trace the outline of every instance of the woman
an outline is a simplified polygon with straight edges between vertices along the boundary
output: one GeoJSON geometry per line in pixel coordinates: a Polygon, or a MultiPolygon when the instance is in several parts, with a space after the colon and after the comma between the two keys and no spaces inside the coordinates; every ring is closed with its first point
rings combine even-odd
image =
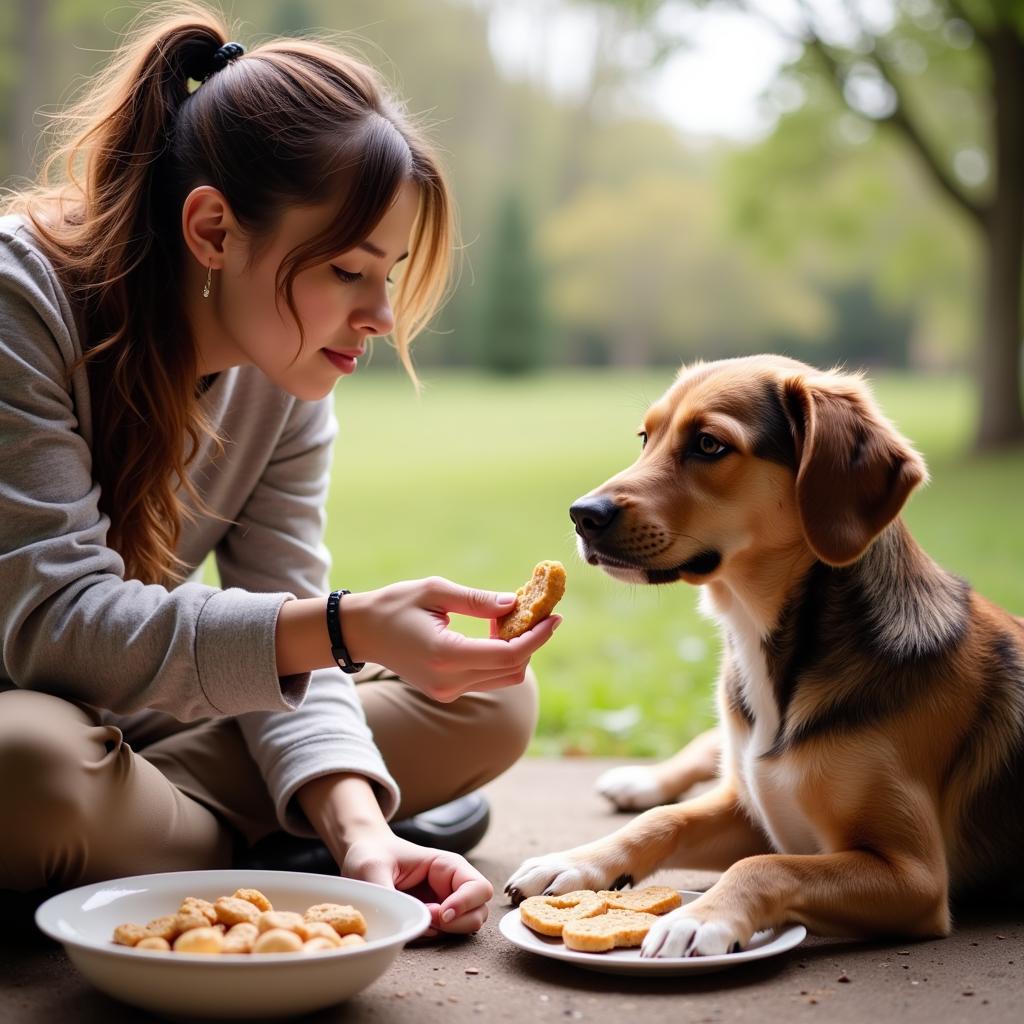
{"type": "MultiPolygon", "coordinates": [[[[452,233],[448,190],[431,150],[364,66],[321,42],[277,39],[246,53],[206,9],[193,6],[136,31],[63,122],[66,138],[34,188],[9,197],[0,226],[0,793],[0,888],[35,890],[148,871],[222,866],[275,829],[322,838],[346,875],[406,889],[427,885],[433,930],[472,933],[484,923],[491,886],[464,858],[398,839],[386,824],[471,791],[509,766],[523,751],[535,724],[536,697],[527,662],[559,623],[554,616],[517,640],[469,639],[446,628],[450,612],[492,619],[510,609],[514,596],[472,590],[438,578],[402,582],[360,595],[330,590],[322,536],[333,421],[331,389],[354,372],[370,338],[391,334],[410,375],[409,340],[434,314],[446,284],[452,233]],[[216,555],[222,589],[197,582],[198,571],[210,551],[216,555]],[[401,264],[392,305],[389,276],[401,264]]],[[[373,500],[348,480],[347,500],[373,500]]]]}

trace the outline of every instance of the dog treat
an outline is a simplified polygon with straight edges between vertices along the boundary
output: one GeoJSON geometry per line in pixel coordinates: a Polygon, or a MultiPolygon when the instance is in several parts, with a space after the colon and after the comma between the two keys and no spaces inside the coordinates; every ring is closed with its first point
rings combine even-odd
{"type": "Polygon", "coordinates": [[[180,933],[178,926],[178,915],[165,915],[150,921],[145,927],[146,937],[153,936],[162,938],[172,944],[180,933]]]}
{"type": "Polygon", "coordinates": [[[263,893],[258,890],[250,888],[239,888],[233,895],[234,898],[241,899],[251,903],[257,907],[262,912],[270,912],[274,909],[270,901],[263,893]]]}
{"type": "Polygon", "coordinates": [[[343,937],[352,932],[361,936],[366,934],[366,922],[362,914],[352,906],[329,903],[315,905],[308,908],[304,916],[305,922],[323,922],[333,927],[338,934],[343,937]]]}
{"type": "Polygon", "coordinates": [[[222,948],[222,953],[239,954],[251,953],[259,934],[257,926],[247,922],[243,922],[235,925],[226,932],[222,948]]]}
{"type": "Polygon", "coordinates": [[[221,953],[224,942],[224,936],[217,927],[207,926],[193,929],[182,934],[173,943],[173,951],[179,953],[216,954],[221,953]]]}
{"type": "Polygon", "coordinates": [[[211,902],[195,897],[187,897],[182,903],[178,910],[178,915],[191,915],[200,914],[206,918],[208,923],[213,926],[217,921],[217,913],[215,907],[211,902]]]}
{"type": "Polygon", "coordinates": [[[578,951],[598,953],[621,947],[635,947],[640,945],[657,916],[668,912],[683,904],[678,891],[665,886],[650,886],[628,891],[600,891],[580,890],[560,896],[533,896],[523,901],[519,907],[521,919],[526,926],[542,935],[561,937],[566,947],[578,951]]]}
{"type": "Polygon", "coordinates": [[[255,905],[244,899],[233,897],[219,897],[214,904],[218,920],[229,926],[244,922],[256,924],[261,913],[255,905]]]}
{"type": "Polygon", "coordinates": [[[597,916],[568,922],[563,928],[562,938],[566,948],[588,952],[605,952],[618,947],[634,947],[639,946],[656,920],[656,915],[629,910],[611,909],[597,916]]]}
{"type": "Polygon", "coordinates": [[[123,924],[116,927],[114,931],[114,942],[117,944],[134,947],[141,941],[149,936],[144,927],[136,924],[123,924]]]}
{"type": "Polygon", "coordinates": [[[361,912],[352,906],[326,903],[310,906],[304,914],[291,911],[274,910],[266,896],[254,889],[238,889],[234,896],[222,896],[212,903],[196,897],[185,897],[177,913],[159,917],[144,925],[125,923],[114,928],[113,940],[116,944],[146,950],[207,954],[246,954],[308,952],[322,952],[366,945],[367,922],[361,912]],[[270,909],[260,911],[261,904],[270,909]]]}
{"type": "Polygon", "coordinates": [[[597,895],[607,901],[609,909],[626,910],[656,915],[661,915],[682,905],[682,898],[676,890],[665,886],[650,886],[632,890],[618,891],[598,891],[597,895]]]}
{"type": "Polygon", "coordinates": [[[589,918],[604,914],[608,908],[608,902],[593,891],[576,891],[559,896],[537,896],[529,897],[521,903],[519,908],[521,919],[525,925],[540,934],[557,937],[562,935],[564,926],[570,921],[589,918]]]}
{"type": "Polygon", "coordinates": [[[267,953],[298,952],[303,948],[303,941],[294,931],[278,928],[273,928],[261,934],[254,944],[252,950],[252,954],[267,953]]]}
{"type": "Polygon", "coordinates": [[[566,574],[563,564],[556,561],[542,561],[535,566],[531,579],[517,590],[515,606],[511,612],[497,619],[497,636],[505,640],[514,639],[550,615],[554,608],[565,592],[566,574]]]}
{"type": "Polygon", "coordinates": [[[307,922],[303,920],[294,930],[306,942],[316,938],[324,938],[336,946],[340,945],[342,941],[340,936],[330,924],[320,921],[307,922]]]}
{"type": "Polygon", "coordinates": [[[276,928],[288,930],[299,933],[299,928],[303,923],[303,915],[289,911],[269,911],[260,914],[256,924],[259,932],[262,933],[276,928]]]}

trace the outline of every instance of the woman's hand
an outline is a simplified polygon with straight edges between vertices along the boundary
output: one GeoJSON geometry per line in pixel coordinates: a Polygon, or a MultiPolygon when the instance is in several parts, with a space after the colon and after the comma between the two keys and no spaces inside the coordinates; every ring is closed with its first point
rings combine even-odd
{"type": "Polygon", "coordinates": [[[479,930],[489,916],[487,904],[494,894],[492,884],[460,855],[420,846],[400,838],[387,829],[386,833],[367,835],[350,842],[339,865],[344,876],[410,892],[424,902],[431,915],[431,926],[424,936],[431,937],[438,933],[469,934],[479,930]]]}
{"type": "Polygon", "coordinates": [[[441,932],[463,934],[476,932],[487,919],[487,903],[493,895],[492,884],[460,855],[419,846],[395,836],[385,820],[370,784],[363,776],[347,773],[336,773],[312,779],[297,791],[296,796],[309,822],[327,845],[345,876],[406,891],[423,900],[431,914],[431,928],[425,935],[429,937],[441,932]]]}
{"type": "Polygon", "coordinates": [[[425,579],[401,582],[373,591],[347,595],[342,599],[341,622],[346,645],[353,660],[381,663],[430,697],[441,702],[451,702],[466,692],[493,690],[523,682],[530,658],[550,637],[562,619],[554,614],[511,642],[495,638],[494,619],[511,611],[516,595],[495,593],[461,586],[439,577],[425,579]],[[469,638],[449,628],[451,612],[492,620],[490,639],[469,638]]]}

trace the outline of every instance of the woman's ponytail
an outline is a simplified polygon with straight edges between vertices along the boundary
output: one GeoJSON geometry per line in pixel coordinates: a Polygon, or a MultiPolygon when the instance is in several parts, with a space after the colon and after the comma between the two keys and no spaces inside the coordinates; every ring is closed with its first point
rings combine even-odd
{"type": "Polygon", "coordinates": [[[13,203],[11,212],[26,212],[40,241],[61,273],[80,320],[85,363],[93,397],[93,472],[101,486],[100,508],[110,517],[109,543],[123,555],[126,575],[149,581],[171,582],[182,577],[183,564],[175,555],[183,515],[191,514],[178,493],[179,485],[196,511],[205,509],[185,470],[202,437],[214,435],[195,399],[196,361],[179,295],[183,268],[179,245],[169,244],[165,166],[179,109],[190,96],[190,85],[207,75],[212,55],[225,40],[225,28],[211,13],[185,5],[186,13],[151,24],[137,28],[58,126],[65,135],[44,165],[36,202],[13,203]]]}

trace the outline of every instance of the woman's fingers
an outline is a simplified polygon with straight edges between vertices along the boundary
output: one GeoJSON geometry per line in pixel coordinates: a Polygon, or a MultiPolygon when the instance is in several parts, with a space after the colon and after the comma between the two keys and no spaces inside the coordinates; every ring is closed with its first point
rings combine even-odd
{"type": "Polygon", "coordinates": [[[440,855],[432,862],[429,873],[429,882],[435,893],[446,896],[441,903],[438,921],[442,930],[449,931],[452,925],[475,912],[483,912],[481,921],[486,918],[486,905],[493,895],[493,885],[463,858],[457,855],[440,855]]]}
{"type": "Polygon", "coordinates": [[[557,616],[552,616],[522,636],[530,636],[529,644],[512,647],[513,642],[497,641],[505,650],[498,649],[493,657],[471,667],[456,666],[453,659],[453,669],[445,674],[446,689],[457,696],[467,692],[484,692],[520,684],[524,681],[532,652],[543,644],[559,626],[562,620],[557,616]]]}
{"type": "Polygon", "coordinates": [[[547,642],[563,620],[560,615],[551,615],[512,641],[494,639],[472,638],[450,631],[445,634],[448,646],[446,653],[454,668],[463,670],[478,669],[510,669],[518,665],[525,665],[536,651],[547,642]]]}
{"type": "Polygon", "coordinates": [[[482,909],[486,913],[486,904],[493,895],[493,888],[487,880],[481,877],[467,880],[458,886],[441,904],[439,919],[442,927],[446,929],[454,921],[473,911],[482,909]]]}
{"type": "Polygon", "coordinates": [[[503,593],[462,586],[442,578],[435,578],[429,582],[433,592],[431,596],[443,607],[444,611],[467,615],[479,618],[492,619],[510,612],[515,605],[516,597],[515,593],[503,593]]]}
{"type": "Polygon", "coordinates": [[[441,925],[441,929],[448,934],[471,934],[479,931],[488,918],[488,907],[484,905],[441,925]]]}

